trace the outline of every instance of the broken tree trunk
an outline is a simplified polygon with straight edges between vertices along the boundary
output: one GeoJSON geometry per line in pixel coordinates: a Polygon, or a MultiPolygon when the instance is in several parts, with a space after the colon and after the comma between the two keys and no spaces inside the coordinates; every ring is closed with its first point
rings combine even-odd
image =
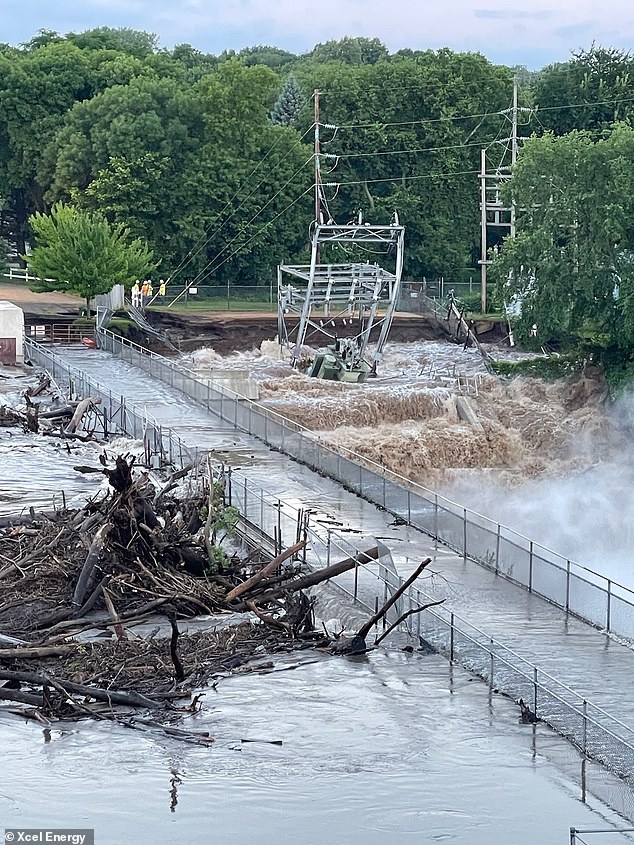
{"type": "Polygon", "coordinates": [[[242,583],[237,586],[227,594],[225,600],[227,604],[256,585],[268,575],[274,572],[276,568],[288,559],[292,557],[306,545],[306,541],[303,540],[290,547],[273,559],[261,569],[242,583]]]}
{"type": "Polygon", "coordinates": [[[388,600],[359,630],[356,635],[364,640],[373,626],[384,617],[389,610],[398,600],[401,596],[418,577],[421,573],[431,562],[431,558],[426,558],[409,577],[395,592],[388,600]]]}
{"type": "Polygon", "coordinates": [[[64,430],[65,434],[70,434],[75,433],[81,422],[82,418],[92,405],[97,405],[101,403],[101,397],[87,397],[79,402],[70,421],[64,430]]]}
{"type": "Polygon", "coordinates": [[[250,600],[257,601],[259,605],[280,597],[286,593],[304,589],[313,586],[352,569],[358,565],[367,563],[373,560],[377,560],[381,553],[377,546],[365,552],[361,552],[357,555],[293,580],[281,586],[250,597],[250,600]]]}
{"type": "MultiPolygon", "coordinates": [[[[55,681],[69,693],[75,693],[98,700],[113,704],[119,704],[150,709],[158,709],[162,706],[159,702],[133,691],[119,691],[89,686],[72,682],[55,676],[55,681]]],[[[30,672],[13,671],[0,669],[0,680],[6,680],[17,681],[39,686],[51,686],[50,679],[46,674],[30,672]]]]}
{"type": "Polygon", "coordinates": [[[99,528],[95,535],[87,555],[77,582],[73,596],[72,603],[73,610],[76,612],[81,608],[91,585],[94,570],[104,549],[108,533],[112,526],[109,522],[99,528]]]}

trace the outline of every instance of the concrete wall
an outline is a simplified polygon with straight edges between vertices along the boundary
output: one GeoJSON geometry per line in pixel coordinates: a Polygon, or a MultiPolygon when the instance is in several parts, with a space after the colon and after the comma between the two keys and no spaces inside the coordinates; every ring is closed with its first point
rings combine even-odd
{"type": "Polygon", "coordinates": [[[24,364],[24,315],[22,309],[18,306],[8,301],[0,300],[0,343],[7,340],[7,344],[2,344],[5,350],[12,345],[11,340],[15,340],[15,361],[6,360],[6,363],[20,364],[24,364]]]}

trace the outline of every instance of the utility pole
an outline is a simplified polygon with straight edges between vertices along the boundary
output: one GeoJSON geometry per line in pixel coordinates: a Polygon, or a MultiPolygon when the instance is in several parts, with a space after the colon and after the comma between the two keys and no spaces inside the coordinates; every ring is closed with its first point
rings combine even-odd
{"type": "Polygon", "coordinates": [[[517,161],[520,141],[526,140],[518,135],[518,113],[532,113],[532,109],[518,106],[518,93],[517,78],[513,79],[512,106],[498,113],[510,121],[510,133],[508,137],[500,139],[497,143],[504,146],[498,165],[490,171],[487,165],[487,148],[481,150],[480,178],[481,242],[481,257],[479,261],[481,268],[481,311],[486,314],[487,302],[487,268],[491,262],[488,256],[488,232],[494,229],[505,229],[510,236],[515,236],[516,228],[516,209],[514,203],[509,206],[504,206],[500,198],[500,188],[503,182],[510,179],[513,168],[517,161]]]}
{"type": "MultiPolygon", "coordinates": [[[[321,182],[320,159],[320,139],[319,90],[315,89],[314,92],[314,163],[315,217],[315,226],[320,225],[321,219],[321,182]]],[[[320,257],[318,252],[316,257],[319,264],[320,257]]]]}

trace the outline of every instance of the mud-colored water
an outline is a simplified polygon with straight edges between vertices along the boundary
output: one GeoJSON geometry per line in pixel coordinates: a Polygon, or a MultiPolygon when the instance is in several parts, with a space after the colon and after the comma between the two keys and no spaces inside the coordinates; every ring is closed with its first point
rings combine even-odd
{"type": "MultiPolygon", "coordinates": [[[[634,518],[634,498],[631,494],[634,463],[631,447],[632,401],[625,398],[615,405],[606,404],[606,389],[598,371],[589,366],[580,377],[550,383],[523,377],[505,381],[487,373],[478,352],[455,344],[432,342],[388,344],[378,378],[361,385],[324,382],[293,372],[280,358],[277,344],[263,344],[261,350],[221,359],[211,351],[198,350],[198,362],[210,355],[215,367],[248,368],[259,384],[262,403],[316,431],[316,437],[334,447],[354,452],[508,526],[563,555],[634,586],[634,567],[630,564],[634,518]],[[467,397],[480,426],[471,425],[459,418],[452,378],[458,375],[477,381],[477,391],[467,397]]],[[[513,350],[498,348],[490,350],[494,358],[511,359],[522,356],[513,350]]]]}

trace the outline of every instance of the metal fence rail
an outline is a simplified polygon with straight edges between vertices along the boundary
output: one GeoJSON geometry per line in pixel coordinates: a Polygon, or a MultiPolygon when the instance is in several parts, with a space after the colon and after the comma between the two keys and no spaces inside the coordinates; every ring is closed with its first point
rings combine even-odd
{"type": "Polygon", "coordinates": [[[441,542],[461,555],[474,561],[594,626],[634,640],[634,591],[533,541],[510,528],[472,511],[349,450],[336,451],[317,441],[313,432],[257,403],[203,380],[174,361],[146,350],[107,331],[98,332],[101,347],[178,389],[217,416],[313,469],[339,482],[345,487],[441,542]]]}
{"type": "MultiPolygon", "coordinates": [[[[411,616],[401,628],[487,681],[489,685],[514,698],[523,698],[538,717],[575,745],[586,755],[600,761],[630,786],[634,786],[634,730],[504,645],[456,614],[438,605],[411,616]]],[[[301,527],[305,529],[308,545],[302,553],[304,563],[313,568],[321,568],[341,558],[357,557],[364,549],[330,528],[308,525],[301,510],[253,484],[243,472],[222,467],[227,501],[240,510],[242,525],[257,527],[259,541],[268,541],[269,550],[280,549],[297,541],[301,527]]],[[[150,445],[171,453],[170,461],[181,466],[202,456],[191,450],[175,435],[106,390],[44,348],[29,341],[28,354],[30,360],[46,368],[57,378],[68,378],[71,389],[101,396],[118,430],[135,437],[149,438],[150,445]]],[[[388,555],[368,564],[360,565],[336,579],[335,584],[355,602],[371,612],[403,583],[388,555]]],[[[422,607],[432,599],[425,592],[412,585],[389,610],[383,625],[392,624],[406,610],[422,607]]]]}
{"type": "Polygon", "coordinates": [[[101,385],[48,349],[25,337],[25,355],[30,362],[45,368],[56,381],[68,383],[68,394],[71,398],[95,396],[101,397],[101,404],[93,409],[92,428],[98,424],[105,437],[112,433],[120,433],[142,442],[147,466],[159,466],[165,464],[181,467],[189,463],[197,465],[201,452],[195,448],[188,447],[168,428],[163,426],[146,412],[142,413],[129,404],[123,396],[116,396],[107,388],[101,385]]]}
{"type": "MultiPolygon", "coordinates": [[[[439,605],[411,616],[401,625],[401,629],[429,644],[433,649],[479,676],[499,692],[515,699],[522,698],[537,717],[575,745],[585,755],[602,763],[630,785],[634,787],[634,729],[587,700],[580,694],[460,616],[439,605]]],[[[250,521],[255,523],[281,547],[295,541],[302,514],[296,507],[254,485],[242,471],[226,469],[226,488],[228,500],[250,521]]],[[[358,565],[350,572],[338,577],[334,583],[355,602],[371,613],[404,583],[388,557],[366,564],[358,565]]],[[[307,533],[306,563],[313,568],[320,568],[341,559],[358,556],[364,549],[331,529],[309,526],[307,533]]],[[[383,624],[384,629],[408,610],[421,608],[434,599],[413,584],[388,612],[383,624]]]]}

